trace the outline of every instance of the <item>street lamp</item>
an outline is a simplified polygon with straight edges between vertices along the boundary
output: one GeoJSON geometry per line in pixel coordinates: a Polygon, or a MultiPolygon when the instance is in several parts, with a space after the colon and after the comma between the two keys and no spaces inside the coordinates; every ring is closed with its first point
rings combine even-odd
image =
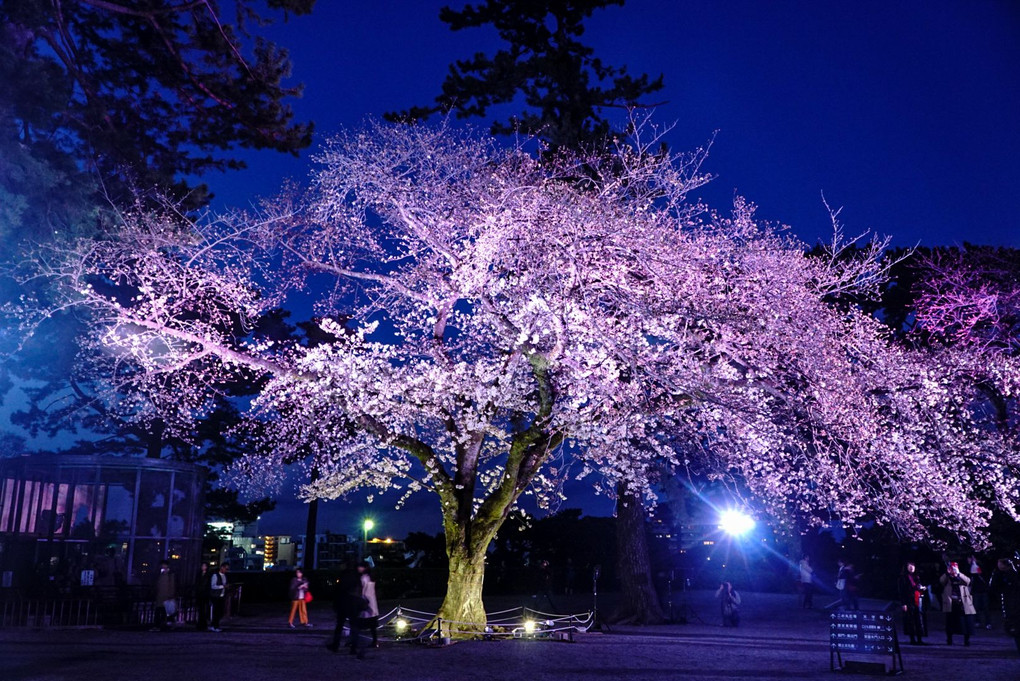
{"type": "Polygon", "coordinates": [[[363,520],[363,541],[362,560],[366,559],[367,553],[368,532],[374,528],[374,522],[370,517],[363,520]]]}
{"type": "Polygon", "coordinates": [[[748,533],[754,529],[756,524],[753,518],[738,510],[732,509],[723,512],[720,516],[720,528],[727,534],[733,537],[738,538],[748,533]]]}

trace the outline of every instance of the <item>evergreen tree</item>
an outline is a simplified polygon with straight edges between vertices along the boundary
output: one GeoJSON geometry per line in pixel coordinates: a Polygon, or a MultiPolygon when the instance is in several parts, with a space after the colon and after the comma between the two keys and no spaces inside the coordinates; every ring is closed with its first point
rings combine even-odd
{"type": "Polygon", "coordinates": [[[0,207],[0,238],[38,236],[93,224],[95,204],[131,205],[137,192],[160,191],[193,208],[210,199],[206,185],[193,185],[194,178],[207,172],[244,167],[229,151],[236,148],[271,149],[292,154],[310,144],[311,124],[295,123],[287,99],[299,95],[302,88],[284,85],[291,68],[287,52],[248,30],[268,23],[272,15],[309,13],[315,0],[239,0],[231,4],[236,19],[229,23],[217,1],[146,0],[128,3],[118,0],[0,0],[0,207]]]}
{"type": "Polygon", "coordinates": [[[453,63],[434,104],[387,115],[389,121],[421,120],[437,113],[453,113],[459,117],[485,117],[498,105],[515,104],[523,96],[524,109],[492,124],[493,134],[522,133],[542,139],[553,148],[598,148],[616,131],[606,115],[608,109],[624,109],[641,105],[643,97],[662,89],[662,75],[652,80],[646,73],[634,78],[625,67],[608,66],[595,56],[592,48],[579,41],[584,32],[583,22],[597,9],[624,4],[623,0],[488,0],[477,6],[469,4],[459,11],[444,7],[439,17],[455,31],[492,25],[507,45],[492,55],[479,54],[453,63]]]}

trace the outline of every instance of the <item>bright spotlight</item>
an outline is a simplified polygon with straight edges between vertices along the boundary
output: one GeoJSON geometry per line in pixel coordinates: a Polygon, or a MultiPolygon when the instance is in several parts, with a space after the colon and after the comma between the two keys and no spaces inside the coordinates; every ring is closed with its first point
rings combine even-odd
{"type": "Polygon", "coordinates": [[[408,626],[408,622],[403,619],[397,619],[395,622],[395,628],[398,633],[402,634],[407,630],[408,626]]]}
{"type": "Polygon", "coordinates": [[[754,529],[756,523],[752,517],[738,510],[728,510],[721,513],[719,526],[725,533],[734,537],[739,537],[748,533],[754,529]]]}
{"type": "Polygon", "coordinates": [[[526,634],[530,635],[534,633],[536,626],[534,621],[528,620],[524,622],[524,630],[526,634]]]}

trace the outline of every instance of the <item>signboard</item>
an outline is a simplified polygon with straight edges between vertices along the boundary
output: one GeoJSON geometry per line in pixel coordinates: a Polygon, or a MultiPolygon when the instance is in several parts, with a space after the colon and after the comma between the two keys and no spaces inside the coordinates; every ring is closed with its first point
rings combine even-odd
{"type": "Polygon", "coordinates": [[[843,668],[842,655],[851,653],[871,655],[889,655],[892,659],[892,671],[902,671],[903,667],[894,618],[891,613],[879,611],[846,610],[848,611],[835,611],[830,614],[830,668],[836,669],[836,660],[839,660],[839,669],[843,668]]]}

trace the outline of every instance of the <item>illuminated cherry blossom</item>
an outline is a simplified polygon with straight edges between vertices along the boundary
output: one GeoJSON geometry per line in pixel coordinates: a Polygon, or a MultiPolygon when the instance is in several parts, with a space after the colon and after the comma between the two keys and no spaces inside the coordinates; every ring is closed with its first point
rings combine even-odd
{"type": "Polygon", "coordinates": [[[768,506],[812,518],[831,513],[849,523],[878,520],[916,538],[939,526],[977,544],[994,507],[1016,513],[1018,459],[998,433],[976,426],[966,396],[957,391],[953,363],[893,346],[876,320],[829,305],[833,293],[867,289],[881,280],[873,259],[823,258],[806,258],[802,244],[754,218],[754,206],[740,199],[727,214],[710,212],[686,196],[708,179],[700,169],[704,153],[660,154],[656,139],[621,143],[613,158],[538,157],[447,127],[371,125],[335,138],[319,156],[320,167],[307,198],[270,201],[258,216],[237,214],[192,224],[177,216],[127,215],[116,238],[55,247],[32,260],[36,275],[55,279],[60,293],[48,309],[75,308],[92,319],[92,348],[102,350],[110,377],[129,376],[154,399],[139,411],[158,410],[182,433],[221,383],[240,370],[267,380],[248,413],[266,426],[234,473],[249,484],[272,487],[294,457],[312,462],[320,475],[302,493],[329,499],[363,487],[435,494],[442,510],[451,569],[443,620],[481,622],[484,554],[504,519],[524,493],[553,504],[565,479],[586,476],[605,490],[621,479],[637,490],[647,487],[647,470],[664,466],[738,482],[768,506]],[[263,314],[280,305],[309,310],[335,341],[311,346],[265,341],[250,332],[263,314]]]}

